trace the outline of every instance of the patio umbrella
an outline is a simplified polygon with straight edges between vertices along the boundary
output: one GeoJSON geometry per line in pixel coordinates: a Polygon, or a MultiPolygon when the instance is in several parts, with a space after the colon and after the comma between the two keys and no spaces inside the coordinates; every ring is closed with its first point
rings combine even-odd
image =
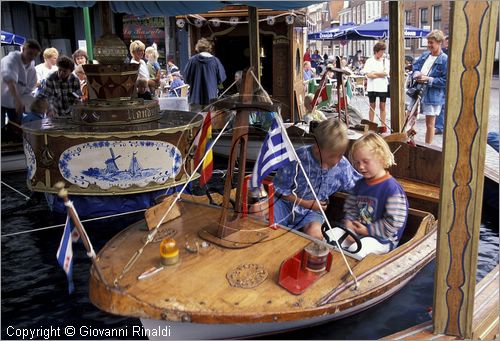
{"type": "Polygon", "coordinates": [[[21,46],[25,43],[26,39],[25,37],[4,31],[2,29],[1,34],[1,44],[13,45],[17,45],[21,46]]]}
{"type": "Polygon", "coordinates": [[[333,40],[335,35],[336,34],[347,29],[348,29],[352,28],[356,26],[353,22],[349,22],[344,24],[337,27],[333,27],[325,29],[321,31],[308,34],[308,39],[311,40],[333,40]]]}
{"type": "MultiPolygon", "coordinates": [[[[389,22],[387,17],[384,17],[377,19],[372,22],[360,25],[356,27],[349,28],[338,32],[333,39],[338,40],[374,40],[385,39],[389,37],[389,22]]],[[[404,35],[405,39],[418,38],[423,38],[431,31],[420,28],[406,25],[404,27],[404,35]]]]}

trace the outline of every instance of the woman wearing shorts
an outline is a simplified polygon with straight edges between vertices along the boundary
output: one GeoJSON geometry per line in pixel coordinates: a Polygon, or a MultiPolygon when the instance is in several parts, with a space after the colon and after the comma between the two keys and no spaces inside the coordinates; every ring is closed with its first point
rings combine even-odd
{"type": "Polygon", "coordinates": [[[374,56],[367,59],[367,60],[361,72],[367,76],[367,90],[370,104],[369,115],[369,120],[374,122],[375,116],[376,98],[379,97],[379,103],[381,127],[380,130],[383,133],[387,132],[386,119],[386,110],[385,112],[387,94],[389,69],[390,65],[390,61],[384,57],[386,46],[384,42],[379,42],[374,45],[374,56]]]}
{"type": "Polygon", "coordinates": [[[421,112],[426,116],[426,128],[425,143],[432,144],[435,132],[435,124],[436,116],[440,115],[441,109],[445,102],[445,96],[447,69],[447,62],[448,56],[442,50],[442,46],[445,36],[441,30],[433,30],[427,36],[428,51],[424,52],[421,57],[416,60],[413,65],[413,77],[415,81],[426,85],[423,90],[421,104],[421,112]]]}

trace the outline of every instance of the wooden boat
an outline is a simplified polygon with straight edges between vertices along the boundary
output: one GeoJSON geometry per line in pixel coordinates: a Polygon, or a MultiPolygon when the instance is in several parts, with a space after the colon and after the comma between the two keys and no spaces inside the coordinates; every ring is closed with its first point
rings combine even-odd
{"type": "MultiPolygon", "coordinates": [[[[304,258],[308,247],[324,247],[329,244],[318,241],[313,244],[308,236],[273,223],[272,209],[269,209],[268,222],[261,217],[248,214],[245,168],[248,116],[239,111],[234,129],[232,154],[229,161],[222,207],[202,203],[194,197],[184,197],[173,206],[155,207],[151,212],[163,216],[154,223],[142,219],[114,237],[101,251],[90,275],[89,296],[94,305],[109,313],[140,318],[150,339],[172,337],[176,339],[238,338],[275,333],[327,322],[360,312],[384,300],[402,288],[414,275],[434,258],[437,226],[433,214],[416,209],[410,209],[407,225],[399,247],[384,255],[369,255],[362,260],[350,253],[345,259],[357,280],[350,273],[339,250],[327,248],[319,272],[312,257],[304,258]],[[173,237],[179,246],[178,263],[163,267],[160,262],[168,254],[175,255],[175,247],[167,252],[160,243],[164,237],[173,237]],[[229,207],[231,187],[238,148],[240,152],[240,165],[234,210],[229,207]],[[152,232],[148,232],[148,226],[157,228],[152,232]]],[[[339,219],[343,199],[340,194],[331,198],[327,214],[332,220],[339,219]]],[[[408,174],[406,187],[416,186],[408,174]]],[[[408,149],[401,148],[398,154],[401,158],[408,149]]],[[[272,185],[268,184],[268,192],[272,198],[272,185]]],[[[425,194],[417,191],[422,201],[425,194]]],[[[412,205],[414,196],[408,196],[412,205]]]]}

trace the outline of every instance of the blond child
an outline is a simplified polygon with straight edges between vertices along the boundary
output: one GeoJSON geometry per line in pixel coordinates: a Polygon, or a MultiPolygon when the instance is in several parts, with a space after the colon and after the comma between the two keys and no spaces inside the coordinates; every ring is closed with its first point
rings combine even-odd
{"type": "Polygon", "coordinates": [[[35,98],[33,102],[31,103],[30,107],[30,111],[28,112],[23,113],[22,118],[22,124],[23,124],[34,121],[40,120],[46,117],[46,114],[49,108],[49,104],[47,100],[44,98],[35,98]]]}
{"type": "Polygon", "coordinates": [[[314,94],[307,94],[304,99],[304,106],[306,110],[306,115],[304,116],[304,120],[306,123],[310,123],[312,121],[320,122],[326,120],[326,118],[325,114],[321,111],[312,106],[312,102],[314,98],[314,94]]]}
{"type": "MultiPolygon", "coordinates": [[[[356,172],[347,159],[343,156],[348,145],[347,128],[345,124],[337,120],[328,119],[319,123],[313,133],[317,143],[297,149],[297,153],[324,211],[330,196],[338,191],[350,191],[361,176],[356,172]]],[[[310,236],[322,240],[321,226],[324,222],[324,218],[316,201],[307,183],[304,175],[297,166],[296,160],[278,170],[274,180],[276,194],[274,202],[274,218],[276,223],[295,229],[301,229],[310,236]]]]}
{"type": "MultiPolygon", "coordinates": [[[[362,174],[363,178],[357,182],[355,187],[346,200],[344,207],[345,216],[344,221],[344,226],[356,233],[361,239],[361,250],[356,254],[363,258],[370,253],[379,254],[384,254],[396,248],[398,244],[405,227],[408,213],[408,203],[406,195],[400,184],[390,175],[387,169],[395,164],[394,157],[387,143],[378,135],[372,132],[365,135],[353,144],[349,154],[352,164],[362,174]]],[[[342,246],[347,246],[353,241],[349,237],[342,246]]]]}

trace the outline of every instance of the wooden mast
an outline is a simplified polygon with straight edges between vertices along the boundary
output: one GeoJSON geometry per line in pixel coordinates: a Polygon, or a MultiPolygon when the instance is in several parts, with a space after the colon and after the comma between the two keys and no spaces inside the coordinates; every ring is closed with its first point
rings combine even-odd
{"type": "Polygon", "coordinates": [[[392,132],[401,132],[404,122],[405,107],[404,78],[404,73],[401,71],[404,70],[404,44],[400,42],[404,42],[404,2],[396,1],[389,1],[389,43],[390,65],[390,79],[391,109],[390,107],[391,128],[392,132]]]}
{"type": "Polygon", "coordinates": [[[441,333],[472,339],[472,320],[476,279],[477,258],[484,177],[485,150],[487,135],[487,123],[489,111],[489,101],[495,39],[496,34],[495,30],[498,19],[498,1],[457,1],[452,3],[446,101],[446,122],[443,146],[443,168],[441,185],[434,297],[434,308],[433,321],[435,334],[441,333]]]}

